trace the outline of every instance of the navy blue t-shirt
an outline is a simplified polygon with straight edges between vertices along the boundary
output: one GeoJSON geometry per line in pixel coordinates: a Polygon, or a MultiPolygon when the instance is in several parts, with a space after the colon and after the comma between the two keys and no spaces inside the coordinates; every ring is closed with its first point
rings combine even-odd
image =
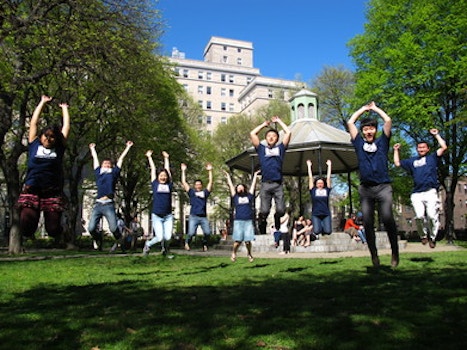
{"type": "Polygon", "coordinates": [[[251,193],[248,193],[244,196],[240,196],[236,194],[232,197],[233,199],[235,211],[234,218],[236,220],[252,220],[253,218],[253,209],[252,205],[254,197],[251,193]]]}
{"type": "Polygon", "coordinates": [[[97,198],[101,198],[105,196],[110,197],[108,198],[113,198],[115,189],[116,183],[119,177],[121,169],[117,166],[112,167],[108,170],[106,169],[102,169],[100,166],[95,169],[96,182],[97,186],[97,198]]]}
{"type": "Polygon", "coordinates": [[[261,142],[256,149],[259,159],[261,170],[262,182],[271,181],[275,181],[282,182],[282,167],[285,154],[286,147],[283,143],[270,147],[263,145],[261,142]]]}
{"type": "Polygon", "coordinates": [[[151,183],[153,194],[153,200],[152,213],[153,213],[159,216],[165,216],[172,213],[172,196],[173,183],[171,182],[162,184],[157,181],[157,179],[151,183]]]}
{"type": "Polygon", "coordinates": [[[31,186],[38,188],[48,188],[61,187],[63,183],[63,174],[62,165],[65,148],[61,145],[57,145],[57,147],[49,149],[42,146],[38,137],[33,142],[29,143],[28,152],[28,169],[25,184],[31,186]]]}
{"type": "Polygon", "coordinates": [[[376,138],[374,143],[367,143],[360,134],[357,134],[356,138],[352,140],[357,156],[359,163],[359,167],[360,179],[362,184],[372,185],[388,183],[391,182],[388,171],[388,157],[389,143],[390,139],[383,132],[380,137],[376,138]]]}
{"type": "Polygon", "coordinates": [[[439,184],[437,170],[439,158],[436,152],[435,152],[423,157],[417,156],[407,159],[400,161],[401,167],[407,171],[413,176],[414,182],[414,187],[412,192],[414,193],[427,191],[431,189],[439,189],[439,184]]]}
{"type": "Polygon", "coordinates": [[[329,208],[329,195],[332,189],[327,187],[320,189],[314,187],[310,190],[310,194],[312,203],[312,216],[327,216],[331,215],[329,208]]]}
{"type": "Polygon", "coordinates": [[[190,188],[188,192],[188,193],[190,200],[191,209],[190,210],[190,214],[193,215],[205,217],[207,216],[206,208],[207,204],[207,200],[210,194],[210,192],[206,189],[201,190],[203,191],[195,191],[194,189],[190,188]]]}

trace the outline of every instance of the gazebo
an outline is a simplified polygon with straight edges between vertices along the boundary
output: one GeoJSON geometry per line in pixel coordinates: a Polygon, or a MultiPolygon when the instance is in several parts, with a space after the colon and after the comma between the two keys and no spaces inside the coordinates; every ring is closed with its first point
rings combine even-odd
{"type": "MultiPolygon", "coordinates": [[[[284,159],[283,172],[284,176],[298,176],[300,184],[302,176],[307,176],[306,159],[312,160],[314,174],[322,175],[326,160],[332,160],[332,173],[337,174],[347,173],[350,181],[350,173],[358,169],[358,160],[351,142],[349,133],[331,126],[320,121],[318,111],[318,99],[316,94],[303,88],[289,100],[291,108],[292,123],[289,127],[291,131],[291,139],[284,159]]],[[[254,147],[250,147],[238,155],[225,162],[232,169],[237,169],[245,172],[252,173],[259,167],[259,160],[254,147]]],[[[349,197],[351,195],[349,185],[349,197]]]]}

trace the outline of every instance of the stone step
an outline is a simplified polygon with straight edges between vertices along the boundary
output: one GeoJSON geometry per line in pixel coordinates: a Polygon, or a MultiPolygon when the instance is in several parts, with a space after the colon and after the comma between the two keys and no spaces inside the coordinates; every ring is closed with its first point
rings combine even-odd
{"type": "MultiPolygon", "coordinates": [[[[296,253],[314,252],[318,253],[333,252],[340,252],[360,250],[368,250],[367,246],[350,238],[348,234],[341,232],[336,232],[329,235],[321,236],[319,240],[312,241],[310,247],[296,246],[291,246],[291,252],[296,253]]],[[[274,237],[271,235],[256,235],[256,239],[252,244],[252,252],[258,252],[262,253],[269,252],[279,252],[283,250],[283,243],[281,240],[278,248],[274,247],[274,237]]],[[[390,249],[390,244],[386,232],[376,232],[376,245],[378,249],[390,249]]],[[[232,250],[233,242],[231,235],[225,240],[221,241],[211,248],[218,250],[232,250]]],[[[403,240],[399,240],[399,249],[402,250],[406,247],[407,241],[403,240]]],[[[239,248],[238,252],[247,252],[243,243],[239,248]]]]}

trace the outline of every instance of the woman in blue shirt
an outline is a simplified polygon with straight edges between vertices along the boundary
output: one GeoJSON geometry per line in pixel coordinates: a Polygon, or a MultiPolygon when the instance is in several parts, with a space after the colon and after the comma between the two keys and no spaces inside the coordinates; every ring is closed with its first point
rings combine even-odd
{"type": "Polygon", "coordinates": [[[68,111],[68,105],[64,103],[59,104],[62,110],[63,124],[61,128],[57,125],[49,126],[38,132],[39,119],[45,104],[53,98],[43,95],[32,116],[29,129],[27,173],[25,182],[22,192],[19,197],[17,205],[20,210],[20,230],[22,235],[27,238],[33,238],[38,226],[41,210],[44,215],[45,228],[49,236],[53,237],[57,244],[60,240],[62,232],[61,217],[64,210],[63,187],[63,172],[62,168],[65,145],[70,129],[70,119],[68,111]]]}
{"type": "Polygon", "coordinates": [[[149,162],[151,173],[151,184],[153,196],[153,201],[151,217],[152,225],[152,229],[154,234],[153,238],[145,243],[143,250],[143,255],[148,255],[151,247],[160,242],[164,241],[164,243],[162,251],[164,255],[167,253],[169,242],[172,236],[174,218],[172,212],[172,196],[173,184],[170,169],[169,155],[166,151],[162,152],[164,160],[164,167],[157,172],[152,156],[153,151],[149,149],[146,153],[149,162]]]}
{"type": "Polygon", "coordinates": [[[312,205],[312,217],[313,231],[318,240],[320,234],[326,234],[328,235],[332,233],[332,226],[331,213],[329,207],[329,195],[331,191],[331,160],[326,160],[327,170],[327,179],[320,177],[313,181],[312,168],[312,164],[311,160],[307,160],[307,164],[309,180],[309,187],[312,205]]]}
{"type": "Polygon", "coordinates": [[[250,262],[253,262],[254,259],[251,253],[251,242],[255,239],[253,222],[254,212],[253,207],[255,186],[258,174],[261,171],[257,170],[254,174],[249,191],[247,193],[247,187],[243,184],[233,185],[229,172],[224,171],[231,195],[234,210],[233,233],[233,238],[234,242],[232,255],[231,256],[231,260],[235,263],[238,249],[242,242],[244,242],[247,249],[247,255],[250,262]]]}

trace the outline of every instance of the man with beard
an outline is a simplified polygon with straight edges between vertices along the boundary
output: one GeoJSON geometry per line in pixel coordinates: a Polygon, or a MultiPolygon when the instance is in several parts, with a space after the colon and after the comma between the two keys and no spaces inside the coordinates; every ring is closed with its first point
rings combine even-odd
{"type": "Polygon", "coordinates": [[[233,251],[231,257],[232,262],[236,262],[237,251],[242,242],[244,242],[247,249],[247,257],[251,263],[254,259],[251,253],[251,242],[255,239],[253,221],[254,210],[252,205],[254,200],[254,194],[257,178],[259,171],[255,171],[250,188],[248,192],[246,186],[243,184],[239,184],[234,187],[229,172],[224,171],[230,191],[234,208],[233,241],[234,239],[233,251]]]}
{"type": "Polygon", "coordinates": [[[411,195],[411,199],[415,214],[418,234],[420,235],[421,241],[424,245],[428,243],[431,248],[435,248],[436,244],[436,237],[440,226],[439,219],[439,215],[440,201],[438,195],[439,184],[438,179],[437,169],[440,159],[447,147],[446,143],[439,134],[438,129],[430,129],[430,133],[436,138],[440,147],[434,152],[429,154],[430,149],[426,141],[418,142],[417,149],[418,156],[413,157],[408,159],[400,160],[400,153],[399,155],[400,144],[398,143],[393,146],[394,150],[394,163],[397,167],[401,166],[404,169],[413,177],[414,183],[414,187],[411,195]],[[428,228],[424,225],[428,222],[428,228]]]}
{"type": "Polygon", "coordinates": [[[399,263],[399,251],[397,233],[397,229],[393,215],[392,208],[392,187],[388,171],[388,153],[391,134],[392,120],[388,115],[373,102],[371,102],[353,113],[347,123],[352,142],[356,152],[359,164],[360,181],[359,192],[364,225],[368,245],[371,255],[372,263],[374,267],[380,267],[380,262],[376,246],[375,228],[374,225],[376,204],[379,204],[379,215],[386,229],[392,251],[391,264],[392,267],[397,267],[399,263]],[[363,118],[360,123],[360,133],[355,124],[356,120],[364,113],[374,111],[384,120],[382,136],[376,137],[377,129],[377,120],[370,118],[363,118]]]}

